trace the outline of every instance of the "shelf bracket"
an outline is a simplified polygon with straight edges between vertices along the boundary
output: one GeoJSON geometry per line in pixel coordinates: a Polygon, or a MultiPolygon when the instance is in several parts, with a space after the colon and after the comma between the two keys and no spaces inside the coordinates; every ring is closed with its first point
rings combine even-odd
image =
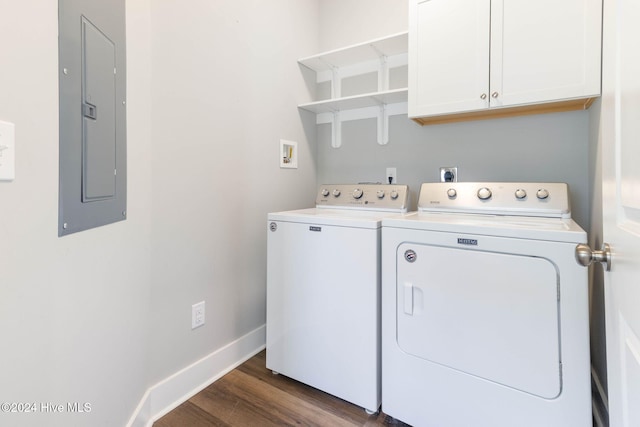
{"type": "Polygon", "coordinates": [[[384,145],[388,144],[389,140],[389,115],[386,104],[382,104],[379,109],[377,121],[377,141],[379,145],[384,145]]]}
{"type": "Polygon", "coordinates": [[[332,130],[332,140],[331,144],[333,148],[340,148],[342,143],[341,138],[342,134],[341,127],[342,123],[340,115],[340,112],[337,111],[332,113],[332,118],[331,122],[332,130]]]}
{"type": "Polygon", "coordinates": [[[338,67],[332,66],[332,70],[331,91],[331,95],[332,99],[336,99],[341,97],[341,79],[338,67]]]}
{"type": "Polygon", "coordinates": [[[380,63],[378,73],[378,87],[381,92],[389,90],[389,70],[388,59],[386,55],[380,55],[380,63]]]}
{"type": "Polygon", "coordinates": [[[373,44],[370,44],[370,46],[379,58],[380,62],[378,69],[378,91],[385,91],[389,90],[389,72],[388,57],[373,44]]]}

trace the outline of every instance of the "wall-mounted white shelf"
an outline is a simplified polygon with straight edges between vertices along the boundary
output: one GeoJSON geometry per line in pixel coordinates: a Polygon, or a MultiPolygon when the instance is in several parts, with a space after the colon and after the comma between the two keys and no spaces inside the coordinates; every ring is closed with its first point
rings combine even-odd
{"type": "Polygon", "coordinates": [[[388,143],[388,115],[407,114],[407,88],[389,90],[389,69],[407,65],[408,39],[408,31],[304,58],[298,60],[299,63],[315,71],[317,83],[331,82],[331,95],[329,99],[302,104],[298,107],[317,114],[317,123],[331,123],[333,128],[332,133],[332,146],[336,148],[341,147],[341,121],[369,118],[378,118],[378,143],[383,145],[388,143]],[[374,72],[378,74],[378,91],[346,97],[341,96],[342,79],[374,72]]]}
{"type": "Polygon", "coordinates": [[[408,51],[408,31],[338,49],[299,59],[299,63],[317,72],[330,72],[335,68],[341,68],[352,65],[377,60],[382,56],[391,57],[399,55],[406,55],[408,51]]]}
{"type": "Polygon", "coordinates": [[[323,100],[299,105],[300,108],[319,114],[324,113],[331,113],[337,111],[349,109],[355,109],[378,106],[386,104],[407,102],[407,87],[400,89],[392,90],[381,92],[376,92],[334,99],[323,100]]]}

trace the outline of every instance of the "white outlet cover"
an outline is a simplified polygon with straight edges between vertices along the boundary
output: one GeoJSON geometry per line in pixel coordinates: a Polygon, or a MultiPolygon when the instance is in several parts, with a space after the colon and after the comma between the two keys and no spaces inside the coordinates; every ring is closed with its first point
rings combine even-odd
{"type": "Polygon", "coordinates": [[[15,179],[15,125],[12,123],[0,121],[0,180],[7,181],[11,181],[15,179]]]}
{"type": "Polygon", "coordinates": [[[192,329],[195,329],[199,327],[204,325],[205,321],[205,301],[200,302],[192,305],[192,329]]]}
{"type": "Polygon", "coordinates": [[[387,167],[386,170],[386,177],[385,184],[389,184],[388,180],[389,176],[393,178],[391,184],[397,184],[397,171],[395,167],[387,167]]]}

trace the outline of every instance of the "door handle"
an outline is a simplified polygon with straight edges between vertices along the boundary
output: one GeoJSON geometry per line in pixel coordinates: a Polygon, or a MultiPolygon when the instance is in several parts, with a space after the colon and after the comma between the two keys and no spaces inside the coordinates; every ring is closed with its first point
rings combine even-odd
{"type": "Polygon", "coordinates": [[[603,243],[601,250],[592,250],[587,244],[579,244],[576,246],[575,253],[576,261],[581,265],[586,267],[590,265],[594,262],[601,262],[607,271],[611,271],[612,257],[610,245],[607,243],[603,243]]]}

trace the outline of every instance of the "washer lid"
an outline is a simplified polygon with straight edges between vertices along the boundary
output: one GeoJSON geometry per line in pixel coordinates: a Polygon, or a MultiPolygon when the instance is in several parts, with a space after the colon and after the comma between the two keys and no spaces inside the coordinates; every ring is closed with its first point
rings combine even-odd
{"type": "Polygon", "coordinates": [[[305,209],[271,213],[268,214],[268,221],[278,221],[309,224],[350,227],[355,228],[365,228],[376,229],[381,227],[383,218],[391,218],[400,214],[393,212],[367,211],[344,209],[314,208],[305,209]]]}

